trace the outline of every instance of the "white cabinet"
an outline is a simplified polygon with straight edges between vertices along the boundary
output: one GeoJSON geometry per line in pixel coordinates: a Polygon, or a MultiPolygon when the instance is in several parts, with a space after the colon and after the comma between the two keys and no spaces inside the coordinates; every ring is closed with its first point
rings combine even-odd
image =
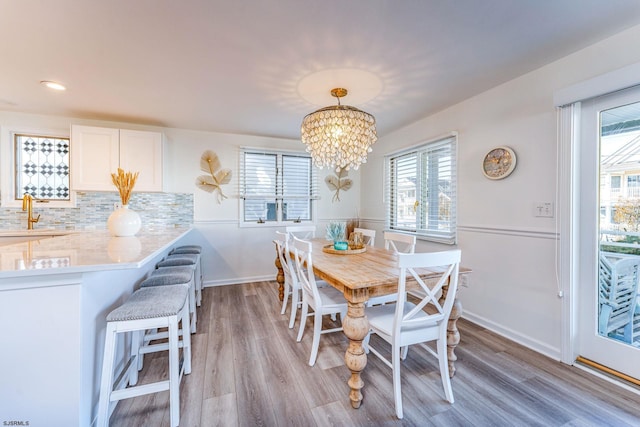
{"type": "Polygon", "coordinates": [[[135,192],[147,192],[162,191],[163,162],[162,153],[162,134],[158,132],[141,131],[74,125],[71,128],[71,178],[73,190],[96,191],[117,191],[111,180],[111,173],[115,173],[119,167],[126,171],[140,172],[134,188],[135,192]]]}

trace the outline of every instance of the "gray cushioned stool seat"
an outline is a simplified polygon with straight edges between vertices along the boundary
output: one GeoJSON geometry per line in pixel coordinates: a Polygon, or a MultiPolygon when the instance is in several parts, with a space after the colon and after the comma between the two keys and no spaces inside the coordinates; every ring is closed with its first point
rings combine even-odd
{"type": "Polygon", "coordinates": [[[171,254],[199,254],[203,251],[202,250],[201,246],[197,245],[184,245],[174,248],[171,252],[171,254]]]}
{"type": "Polygon", "coordinates": [[[165,267],[179,265],[186,265],[191,266],[194,270],[194,276],[196,296],[196,305],[202,305],[202,268],[200,264],[200,254],[184,254],[173,254],[168,256],[163,260],[158,263],[156,267],[160,268],[165,267]]]}
{"type": "Polygon", "coordinates": [[[177,254],[175,255],[170,255],[162,261],[158,262],[157,267],[171,266],[182,265],[194,265],[198,263],[199,259],[199,254],[177,254]]]}
{"type": "Polygon", "coordinates": [[[173,285],[182,284],[188,284],[192,281],[193,275],[193,269],[188,266],[176,266],[174,267],[166,267],[154,270],[152,274],[140,284],[140,287],[173,285]]]}
{"type": "Polygon", "coordinates": [[[190,328],[192,333],[195,333],[197,328],[196,297],[196,289],[194,277],[195,273],[194,267],[190,265],[185,265],[181,266],[172,266],[159,268],[153,271],[149,277],[141,282],[140,288],[157,286],[182,285],[188,288],[189,294],[189,311],[191,314],[190,328]]]}
{"type": "MultiPolygon", "coordinates": [[[[180,265],[189,263],[194,264],[200,261],[200,254],[171,254],[157,264],[165,262],[169,263],[173,262],[173,265],[180,265]]],[[[170,265],[172,264],[167,264],[170,265]]]]}
{"type": "Polygon", "coordinates": [[[153,287],[143,288],[135,291],[127,301],[119,307],[113,310],[107,317],[106,322],[133,320],[162,317],[177,315],[185,303],[188,293],[188,288],[182,285],[172,285],[174,286],[153,287]]]}

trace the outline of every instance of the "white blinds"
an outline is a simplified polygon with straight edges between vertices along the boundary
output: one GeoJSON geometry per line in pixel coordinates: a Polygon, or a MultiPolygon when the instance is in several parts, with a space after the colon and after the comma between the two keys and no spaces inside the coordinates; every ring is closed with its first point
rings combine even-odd
{"type": "Polygon", "coordinates": [[[387,225],[389,229],[413,233],[422,238],[443,243],[454,244],[456,240],[456,182],[457,178],[456,165],[456,136],[448,136],[443,138],[387,156],[386,161],[386,181],[387,225]]]}
{"type": "Polygon", "coordinates": [[[261,221],[311,221],[313,212],[312,204],[318,197],[316,174],[310,157],[304,154],[270,151],[260,151],[248,149],[242,149],[241,156],[240,196],[244,201],[244,221],[248,222],[261,221]]]}
{"type": "Polygon", "coordinates": [[[257,199],[272,198],[275,200],[277,184],[276,176],[277,168],[277,157],[275,154],[243,152],[242,155],[242,169],[240,194],[243,199],[257,199]]]}

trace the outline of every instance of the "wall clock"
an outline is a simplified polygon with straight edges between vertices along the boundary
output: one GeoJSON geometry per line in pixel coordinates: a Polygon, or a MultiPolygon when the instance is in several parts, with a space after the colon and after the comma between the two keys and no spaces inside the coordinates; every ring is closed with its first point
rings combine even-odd
{"type": "Polygon", "coordinates": [[[502,146],[504,147],[497,147],[489,151],[484,157],[482,166],[483,174],[489,179],[496,180],[505,178],[512,173],[516,165],[516,157],[515,153],[511,148],[502,146]]]}

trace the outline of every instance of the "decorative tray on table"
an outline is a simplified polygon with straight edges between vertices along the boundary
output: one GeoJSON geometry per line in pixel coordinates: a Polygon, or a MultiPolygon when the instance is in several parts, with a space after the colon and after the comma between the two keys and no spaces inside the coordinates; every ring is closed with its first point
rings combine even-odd
{"type": "Polygon", "coordinates": [[[333,254],[346,255],[357,254],[366,252],[366,246],[356,247],[349,244],[348,249],[342,250],[338,250],[334,249],[334,244],[329,244],[331,245],[326,245],[322,248],[323,252],[333,254]]]}

